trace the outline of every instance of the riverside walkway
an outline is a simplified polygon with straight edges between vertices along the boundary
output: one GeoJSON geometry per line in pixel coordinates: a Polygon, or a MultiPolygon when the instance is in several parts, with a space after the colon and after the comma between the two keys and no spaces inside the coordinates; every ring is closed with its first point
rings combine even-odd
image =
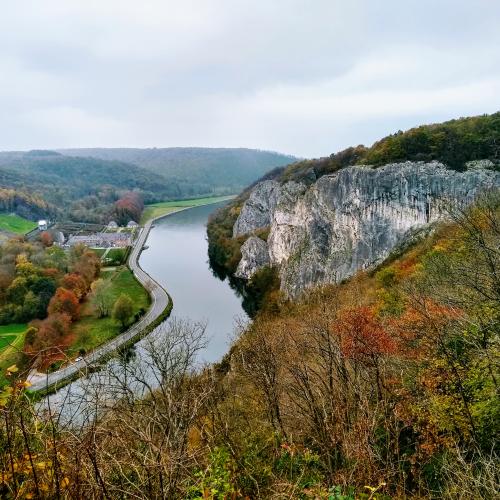
{"type": "Polygon", "coordinates": [[[31,385],[29,390],[33,392],[56,390],[74,379],[85,375],[89,367],[96,365],[99,361],[111,355],[123,346],[138,340],[146,329],[160,317],[171,303],[171,299],[167,292],[148,274],[141,268],[138,261],[150,231],[155,221],[165,216],[161,216],[146,223],[136,241],[128,260],[128,264],[134,275],[150,294],[151,298],[151,304],[146,314],[126,331],[100,347],[85,355],[82,359],[49,374],[45,374],[35,371],[30,372],[27,380],[31,385]]]}

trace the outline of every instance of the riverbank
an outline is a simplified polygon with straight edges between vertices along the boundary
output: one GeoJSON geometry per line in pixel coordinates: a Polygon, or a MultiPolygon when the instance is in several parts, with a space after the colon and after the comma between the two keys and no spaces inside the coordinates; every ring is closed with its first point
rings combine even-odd
{"type": "Polygon", "coordinates": [[[49,374],[44,374],[37,372],[32,372],[28,377],[31,392],[46,394],[57,390],[75,379],[85,375],[90,371],[96,369],[96,365],[109,357],[119,350],[127,347],[136,342],[141,338],[149,333],[168,317],[173,306],[173,302],[167,291],[139,266],[139,259],[152,226],[157,219],[155,218],[146,223],[135,243],[128,260],[128,265],[134,276],[151,295],[151,306],[144,316],[124,333],[86,355],[82,359],[49,374]]]}
{"type": "Polygon", "coordinates": [[[27,380],[33,385],[29,389],[34,392],[45,393],[51,393],[78,378],[96,369],[98,364],[103,362],[118,351],[136,343],[143,337],[148,334],[168,317],[173,306],[172,299],[163,287],[139,266],[139,259],[144,248],[151,229],[157,221],[179,212],[195,208],[194,202],[200,207],[226,201],[232,197],[218,197],[193,200],[183,200],[179,202],[166,202],[167,206],[161,207],[169,210],[158,215],[146,222],[129,256],[128,265],[134,276],[151,294],[151,307],[138,323],[134,324],[124,333],[109,341],[70,365],[48,374],[32,372],[27,380]]]}

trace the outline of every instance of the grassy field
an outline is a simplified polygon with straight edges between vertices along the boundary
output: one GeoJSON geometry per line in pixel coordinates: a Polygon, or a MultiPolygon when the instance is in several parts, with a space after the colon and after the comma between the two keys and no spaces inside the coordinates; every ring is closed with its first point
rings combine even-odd
{"type": "Polygon", "coordinates": [[[5,369],[14,364],[21,365],[22,351],[24,343],[24,334],[27,328],[27,324],[13,324],[0,326],[0,387],[6,382],[5,375],[5,369]]]}
{"type": "Polygon", "coordinates": [[[145,207],[141,221],[142,224],[146,223],[150,219],[176,211],[182,208],[187,208],[211,204],[232,199],[234,196],[220,196],[216,197],[212,197],[174,201],[170,201],[152,204],[145,207]]]}
{"type": "MultiPolygon", "coordinates": [[[[77,322],[73,324],[72,332],[76,338],[66,353],[70,356],[76,355],[81,350],[89,351],[121,333],[120,326],[111,317],[101,318],[97,318],[92,306],[89,302],[84,302],[82,309],[81,317],[77,322]]],[[[134,306],[134,313],[139,311],[142,308],[146,309],[149,307],[150,299],[149,295],[146,291],[135,278],[130,270],[126,267],[122,266],[113,271],[106,272],[102,273],[102,278],[111,281],[111,287],[110,293],[113,302],[123,293],[129,295],[133,302],[134,306]]]]}
{"type": "Polygon", "coordinates": [[[128,248],[111,248],[108,252],[105,257],[104,256],[106,249],[98,248],[100,249],[92,249],[92,251],[98,255],[101,259],[104,257],[103,261],[103,266],[115,266],[124,264],[127,256],[128,256],[128,248]]]}
{"type": "Polygon", "coordinates": [[[18,234],[24,234],[28,232],[36,227],[36,223],[23,218],[16,215],[10,214],[0,213],[0,230],[18,234]]]}
{"type": "Polygon", "coordinates": [[[112,265],[114,266],[124,264],[128,253],[128,248],[113,248],[108,252],[104,258],[104,265],[112,265]]]}

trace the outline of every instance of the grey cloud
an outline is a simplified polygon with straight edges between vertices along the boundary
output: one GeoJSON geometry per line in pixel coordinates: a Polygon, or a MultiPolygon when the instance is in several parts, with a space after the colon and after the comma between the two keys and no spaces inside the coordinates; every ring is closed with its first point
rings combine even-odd
{"type": "Polygon", "coordinates": [[[269,1],[229,0],[150,1],[115,0],[79,2],[33,0],[5,5],[0,24],[0,149],[87,146],[164,146],[183,145],[260,147],[306,156],[324,155],[351,144],[366,143],[400,128],[473,113],[492,112],[500,108],[500,33],[497,26],[500,15],[500,3],[487,0],[408,0],[404,2],[396,0],[277,0],[269,1]]]}

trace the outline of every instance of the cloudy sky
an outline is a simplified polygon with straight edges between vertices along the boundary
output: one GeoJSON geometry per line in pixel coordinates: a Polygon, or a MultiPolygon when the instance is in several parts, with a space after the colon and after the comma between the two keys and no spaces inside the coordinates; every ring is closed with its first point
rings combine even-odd
{"type": "Polygon", "coordinates": [[[107,146],[165,147],[170,146],[241,146],[273,150],[309,157],[322,156],[356,143],[368,144],[389,133],[423,123],[474,114],[489,113],[500,110],[500,0],[176,0],[23,0],[2,2],[0,21],[0,150],[43,148],[107,146]]]}

